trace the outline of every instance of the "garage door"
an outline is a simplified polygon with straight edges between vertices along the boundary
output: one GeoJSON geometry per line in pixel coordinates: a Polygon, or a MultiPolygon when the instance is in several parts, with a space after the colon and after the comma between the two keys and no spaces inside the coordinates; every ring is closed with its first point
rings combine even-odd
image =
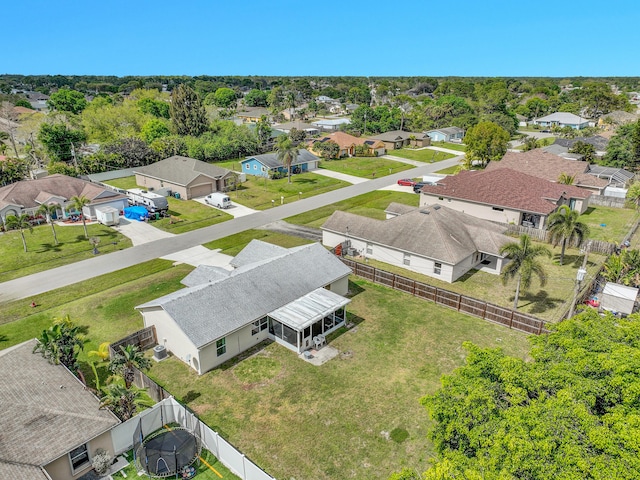
{"type": "Polygon", "coordinates": [[[195,186],[190,188],[189,193],[189,198],[192,198],[205,196],[211,193],[212,193],[213,189],[212,188],[212,184],[203,184],[205,185],[201,185],[195,186]]]}

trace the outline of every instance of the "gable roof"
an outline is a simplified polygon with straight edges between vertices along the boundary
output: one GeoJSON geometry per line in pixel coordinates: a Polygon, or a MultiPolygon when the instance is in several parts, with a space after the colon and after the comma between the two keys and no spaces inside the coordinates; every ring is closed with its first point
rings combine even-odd
{"type": "Polygon", "coordinates": [[[519,172],[509,168],[496,168],[491,170],[477,171],[463,171],[456,175],[448,176],[437,182],[435,186],[426,185],[422,189],[422,193],[433,196],[444,197],[532,213],[546,215],[554,211],[557,207],[556,202],[561,198],[569,198],[586,199],[591,195],[591,191],[571,185],[565,185],[551,182],[541,178],[519,172]]]}
{"type": "Polygon", "coordinates": [[[256,262],[277,257],[287,252],[286,248],[266,242],[253,239],[247,244],[229,263],[232,267],[236,268],[255,263],[256,262]]]}
{"type": "Polygon", "coordinates": [[[2,420],[2,428],[0,432],[0,449],[3,461],[43,466],[121,423],[109,410],[99,410],[99,400],[62,365],[51,365],[41,355],[32,353],[37,340],[32,340],[0,352],[0,382],[2,389],[0,400],[0,413],[2,420]]]}
{"type": "Polygon", "coordinates": [[[266,315],[271,312],[292,302],[316,289],[321,288],[352,273],[350,269],[318,243],[288,249],[276,256],[244,265],[229,273],[228,277],[205,284],[183,289],[136,307],[141,310],[153,307],[160,307],[166,311],[196,347],[200,348],[266,315]]]}
{"type": "Polygon", "coordinates": [[[589,120],[583,117],[576,115],[572,113],[564,112],[556,112],[546,116],[535,119],[535,122],[554,122],[566,124],[581,124],[588,123],[589,120]]]}
{"type": "Polygon", "coordinates": [[[39,206],[38,198],[42,199],[41,193],[46,192],[51,196],[57,196],[68,200],[74,196],[84,196],[90,200],[92,204],[110,201],[120,198],[126,198],[126,196],[92,183],[80,179],[58,174],[48,176],[38,179],[20,181],[0,188],[0,208],[9,205],[18,205],[24,208],[35,208],[39,206]]]}
{"type": "Polygon", "coordinates": [[[384,147],[384,143],[382,141],[373,139],[371,140],[367,138],[353,136],[344,132],[335,132],[318,139],[314,139],[309,142],[309,146],[312,147],[316,142],[323,143],[327,141],[332,141],[338,144],[341,149],[346,149],[354,145],[366,145],[370,148],[379,148],[384,147]]]}
{"type": "Polygon", "coordinates": [[[426,133],[408,132],[400,130],[395,130],[393,131],[385,132],[375,136],[370,137],[371,139],[393,142],[401,140],[405,140],[412,136],[413,136],[418,140],[429,136],[426,133]]]}
{"type": "Polygon", "coordinates": [[[273,126],[274,129],[281,130],[290,130],[293,128],[304,131],[310,130],[317,131],[318,127],[314,125],[296,120],[297,121],[283,123],[279,124],[273,126]]]}
{"type": "Polygon", "coordinates": [[[229,271],[217,266],[203,265],[200,265],[179,282],[188,287],[200,285],[211,282],[217,281],[228,276],[229,275],[229,271]]]}
{"type": "MultiPolygon", "coordinates": [[[[500,246],[514,240],[504,234],[505,227],[440,205],[432,205],[419,208],[403,209],[407,213],[385,220],[378,220],[341,211],[334,212],[321,228],[325,230],[343,234],[435,260],[454,265],[476,252],[481,252],[499,256],[500,246]]],[[[392,208],[397,211],[397,204],[392,208]]]]}
{"type": "Polygon", "coordinates": [[[443,133],[447,135],[453,135],[461,133],[464,133],[464,129],[458,127],[452,126],[454,127],[448,127],[430,130],[425,133],[438,132],[443,133]]]}
{"type": "Polygon", "coordinates": [[[260,117],[263,115],[270,116],[270,112],[267,108],[263,107],[245,107],[244,111],[238,112],[235,117],[246,118],[253,118],[260,117]]]}
{"type": "Polygon", "coordinates": [[[212,164],[188,157],[180,156],[176,155],[143,167],[138,167],[134,169],[134,174],[138,174],[169,182],[177,185],[186,186],[202,175],[215,180],[221,179],[233,173],[229,170],[212,164]]]}
{"type": "Polygon", "coordinates": [[[605,179],[596,178],[588,173],[590,166],[588,162],[571,160],[546,152],[541,149],[534,149],[529,151],[520,153],[512,152],[507,152],[501,161],[493,161],[488,164],[484,171],[492,171],[503,168],[507,168],[553,182],[557,182],[561,174],[567,174],[575,177],[574,185],[579,187],[604,188],[609,184],[605,179]]]}
{"type": "MultiPolygon", "coordinates": [[[[240,163],[243,163],[254,159],[263,165],[271,169],[281,167],[283,166],[281,161],[277,157],[277,153],[268,153],[266,154],[256,155],[247,157],[240,163]]],[[[302,164],[319,160],[319,158],[307,150],[305,149],[299,149],[299,153],[296,159],[292,162],[292,166],[302,164]]]]}
{"type": "Polygon", "coordinates": [[[579,137],[571,139],[558,138],[554,141],[554,145],[559,145],[565,147],[569,149],[573,147],[577,142],[582,142],[593,146],[596,151],[605,151],[609,143],[609,139],[599,135],[587,137],[579,137]]]}

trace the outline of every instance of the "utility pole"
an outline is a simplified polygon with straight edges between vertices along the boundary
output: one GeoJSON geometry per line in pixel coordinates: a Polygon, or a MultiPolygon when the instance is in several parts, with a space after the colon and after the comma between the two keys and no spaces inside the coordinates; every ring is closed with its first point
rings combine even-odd
{"type": "Polygon", "coordinates": [[[567,318],[571,318],[574,314],[576,304],[581,285],[584,279],[587,272],[586,267],[591,244],[590,240],[586,245],[584,255],[583,262],[580,268],[578,269],[576,278],[574,294],[569,313],[567,318]]]}

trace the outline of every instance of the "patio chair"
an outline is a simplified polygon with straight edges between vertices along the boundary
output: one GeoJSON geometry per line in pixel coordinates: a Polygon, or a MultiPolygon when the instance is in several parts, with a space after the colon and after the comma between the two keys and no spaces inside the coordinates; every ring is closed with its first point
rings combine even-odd
{"type": "Polygon", "coordinates": [[[323,343],[320,339],[319,336],[314,336],[313,338],[313,342],[316,349],[317,350],[321,348],[323,343]]]}
{"type": "Polygon", "coordinates": [[[323,335],[321,334],[317,336],[317,337],[320,342],[320,346],[325,345],[327,344],[326,339],[327,338],[323,335]]]}

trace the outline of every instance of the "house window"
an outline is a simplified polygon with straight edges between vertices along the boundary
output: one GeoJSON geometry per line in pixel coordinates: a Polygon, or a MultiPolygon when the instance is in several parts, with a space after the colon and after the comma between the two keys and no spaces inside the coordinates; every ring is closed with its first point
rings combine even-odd
{"type": "Polygon", "coordinates": [[[254,170],[257,170],[257,166],[255,163],[253,166],[254,170]]]}
{"type": "Polygon", "coordinates": [[[70,460],[74,473],[78,470],[85,466],[89,463],[89,455],[87,445],[83,444],[70,452],[69,455],[70,460]]]}
{"type": "Polygon", "coordinates": [[[442,263],[436,262],[434,264],[434,274],[439,275],[441,274],[442,263]]]}
{"type": "Polygon", "coordinates": [[[499,211],[501,212],[505,210],[502,208],[496,207],[492,207],[492,210],[499,211]]]}
{"type": "Polygon", "coordinates": [[[268,324],[267,317],[263,317],[263,318],[253,322],[252,332],[251,333],[252,335],[256,335],[261,331],[267,329],[268,324]]]}
{"type": "Polygon", "coordinates": [[[366,254],[372,254],[373,251],[372,248],[371,244],[366,244],[366,254]]]}
{"type": "Polygon", "coordinates": [[[266,172],[267,170],[265,166],[262,166],[261,170],[262,172],[266,172]]]}
{"type": "Polygon", "coordinates": [[[217,356],[221,356],[225,354],[226,352],[226,338],[224,337],[216,341],[217,356]]]}
{"type": "Polygon", "coordinates": [[[438,200],[442,201],[443,199],[443,197],[438,197],[438,200]]]}
{"type": "Polygon", "coordinates": [[[410,261],[411,255],[406,253],[404,253],[403,256],[403,264],[406,265],[410,265],[410,261]]]}
{"type": "Polygon", "coordinates": [[[249,164],[245,164],[245,167],[248,171],[250,169],[250,165],[249,164]]]}

